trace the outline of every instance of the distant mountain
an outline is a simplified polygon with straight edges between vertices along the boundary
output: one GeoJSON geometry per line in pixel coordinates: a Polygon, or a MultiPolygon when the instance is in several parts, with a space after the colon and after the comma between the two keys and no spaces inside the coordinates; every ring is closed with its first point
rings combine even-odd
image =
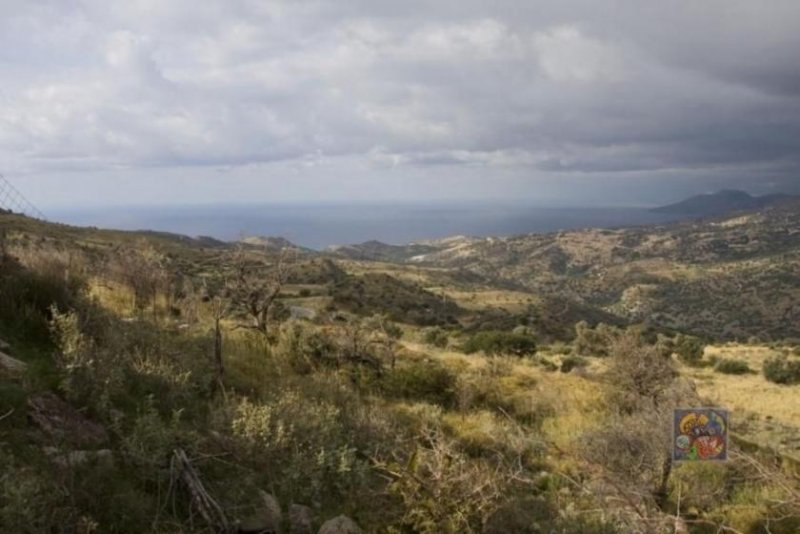
{"type": "Polygon", "coordinates": [[[719,215],[734,211],[753,210],[784,202],[796,197],[780,193],[761,196],[753,196],[744,191],[736,190],[722,190],[715,193],[694,196],[680,202],[656,208],[650,211],[658,213],[677,214],[698,217],[707,217],[719,215]]]}

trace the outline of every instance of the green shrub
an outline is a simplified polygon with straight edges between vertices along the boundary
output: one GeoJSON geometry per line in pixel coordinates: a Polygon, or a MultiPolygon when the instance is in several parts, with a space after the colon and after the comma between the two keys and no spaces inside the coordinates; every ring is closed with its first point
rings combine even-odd
{"type": "Polygon", "coordinates": [[[139,469],[139,473],[146,478],[152,477],[153,480],[157,480],[161,470],[169,464],[169,459],[172,452],[184,437],[180,428],[180,412],[175,412],[169,420],[165,421],[158,412],[152,397],[148,397],[137,415],[130,430],[123,437],[121,441],[121,448],[128,462],[139,469]]]}
{"type": "Polygon", "coordinates": [[[456,376],[443,365],[435,360],[428,360],[424,361],[413,361],[399,366],[385,375],[380,383],[380,388],[385,396],[417,401],[425,401],[447,407],[454,406],[456,397],[456,376]]]}
{"type": "Polygon", "coordinates": [[[567,355],[571,353],[573,349],[570,345],[562,342],[557,342],[550,345],[549,350],[550,353],[556,355],[567,355]]]}
{"type": "Polygon", "coordinates": [[[697,366],[701,364],[705,349],[705,344],[697,337],[679,334],[675,339],[674,349],[680,359],[686,364],[692,366],[697,366]]]}
{"type": "Polygon", "coordinates": [[[714,366],[714,370],[719,373],[737,375],[741,375],[749,373],[750,369],[747,362],[743,360],[725,359],[718,359],[714,366]]]}
{"type": "Polygon", "coordinates": [[[567,373],[571,371],[576,368],[582,368],[588,366],[588,361],[583,357],[574,355],[570,355],[562,359],[561,367],[560,369],[562,373],[567,373]]]}
{"type": "Polygon", "coordinates": [[[467,354],[472,354],[481,351],[490,356],[502,354],[508,354],[518,356],[528,356],[536,354],[536,343],[535,338],[527,334],[520,334],[498,331],[483,331],[475,334],[469,338],[463,347],[463,351],[467,354]]]}
{"type": "Polygon", "coordinates": [[[796,384],[800,384],[800,361],[790,360],[785,356],[779,355],[770,358],[765,361],[763,365],[763,374],[767,380],[779,384],[789,385],[796,384]]]}
{"type": "Polygon", "coordinates": [[[0,320],[19,337],[39,341],[47,338],[51,307],[55,306],[59,309],[71,309],[77,306],[86,287],[85,281],[72,273],[65,267],[63,272],[52,270],[41,272],[33,271],[19,264],[11,258],[7,258],[0,263],[0,320]]]}
{"type": "Polygon", "coordinates": [[[238,405],[230,422],[232,434],[243,447],[251,461],[270,474],[271,482],[279,493],[304,502],[340,502],[350,490],[361,485],[368,472],[366,461],[358,457],[353,435],[352,413],[332,399],[313,399],[297,389],[285,389],[277,393],[274,399],[264,403],[254,403],[244,398],[238,405]]]}
{"type": "Polygon", "coordinates": [[[433,327],[425,329],[423,339],[426,344],[439,348],[446,348],[449,342],[449,333],[440,327],[433,327]]]}
{"type": "Polygon", "coordinates": [[[275,356],[287,364],[296,372],[300,374],[306,374],[325,367],[336,367],[338,350],[334,339],[320,330],[306,325],[298,321],[289,321],[281,326],[277,343],[273,351],[275,356]]]}
{"type": "Polygon", "coordinates": [[[595,328],[591,328],[586,321],[580,321],[575,326],[575,338],[573,346],[576,354],[583,356],[592,356],[603,357],[608,356],[610,344],[619,333],[618,329],[603,323],[598,324],[595,328]]]}

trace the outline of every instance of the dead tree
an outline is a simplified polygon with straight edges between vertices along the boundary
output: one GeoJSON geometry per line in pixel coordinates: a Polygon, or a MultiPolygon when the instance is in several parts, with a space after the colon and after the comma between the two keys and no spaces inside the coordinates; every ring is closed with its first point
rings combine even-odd
{"type": "Polygon", "coordinates": [[[397,340],[402,336],[402,331],[384,316],[377,315],[367,319],[354,318],[342,321],[338,327],[337,346],[337,365],[351,365],[354,371],[361,367],[370,368],[378,376],[382,376],[387,361],[394,368],[397,340]]]}
{"type": "Polygon", "coordinates": [[[223,383],[225,372],[225,368],[223,354],[223,342],[222,321],[230,312],[230,301],[220,295],[212,297],[211,304],[211,312],[214,325],[214,348],[215,374],[214,388],[223,388],[223,383]]]}
{"type": "Polygon", "coordinates": [[[228,291],[234,306],[240,309],[249,319],[249,323],[239,324],[239,328],[246,328],[258,332],[266,337],[269,333],[271,314],[285,284],[295,257],[294,251],[284,248],[273,265],[264,256],[254,259],[249,258],[245,248],[240,246],[234,256],[234,275],[228,284],[228,291]]]}
{"type": "Polygon", "coordinates": [[[182,482],[189,494],[192,510],[199,513],[212,531],[220,534],[234,532],[233,526],[227,517],[223,509],[219,504],[207,491],[187,455],[183,449],[175,449],[173,453],[171,469],[173,476],[175,476],[182,482]]]}

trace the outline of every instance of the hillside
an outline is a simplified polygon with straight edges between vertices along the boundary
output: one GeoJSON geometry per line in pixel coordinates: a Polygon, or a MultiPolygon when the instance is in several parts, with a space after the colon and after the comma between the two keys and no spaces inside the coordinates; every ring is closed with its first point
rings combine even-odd
{"type": "Polygon", "coordinates": [[[449,269],[462,269],[486,278],[516,284],[537,295],[566,299],[613,314],[625,321],[644,322],[663,328],[687,331],[717,339],[746,339],[750,336],[773,337],[800,337],[800,309],[796,306],[800,293],[800,202],[793,201],[757,211],[709,220],[684,222],[652,227],[638,227],[613,230],[586,230],[492,238],[462,238],[441,242],[435,251],[420,255],[407,254],[405,263],[449,269]]]}
{"type": "Polygon", "coordinates": [[[753,196],[744,191],[734,190],[723,190],[715,193],[705,194],[692,197],[676,203],[656,208],[651,211],[659,213],[676,214],[694,217],[708,217],[721,215],[729,212],[749,210],[755,210],[793,200],[792,196],[779,193],[761,196],[753,196]]]}
{"type": "Polygon", "coordinates": [[[365,246],[379,261],[355,254],[310,252],[280,240],[261,239],[242,244],[150,232],[122,232],[70,227],[0,213],[0,532],[15,532],[424,533],[555,533],[796,532],[800,524],[800,481],[792,474],[798,465],[800,349],[791,338],[778,343],[706,344],[685,333],[706,333],[709,341],[746,335],[783,339],[797,328],[798,209],[782,206],[731,218],[658,227],[583,231],[484,239],[458,237],[405,247],[365,246]],[[667,438],[674,407],[720,405],[735,409],[728,462],[673,464],[667,438]]]}

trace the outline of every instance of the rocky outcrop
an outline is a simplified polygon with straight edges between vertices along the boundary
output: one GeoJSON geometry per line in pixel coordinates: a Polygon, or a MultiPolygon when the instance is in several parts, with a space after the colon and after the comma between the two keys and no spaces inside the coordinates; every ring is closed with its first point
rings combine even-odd
{"type": "Polygon", "coordinates": [[[311,534],[313,530],[313,513],[310,507],[296,504],[292,504],[289,509],[289,518],[291,534],[311,534]]]}
{"type": "Polygon", "coordinates": [[[27,364],[23,362],[12,357],[4,352],[0,351],[0,369],[13,374],[21,374],[25,372],[27,368],[27,364]]]}
{"type": "Polygon", "coordinates": [[[0,371],[4,371],[13,375],[21,374],[25,372],[27,368],[27,364],[11,356],[11,345],[3,339],[0,339],[0,371]]]}
{"type": "Polygon", "coordinates": [[[46,434],[56,442],[83,448],[97,448],[106,443],[109,438],[105,428],[87,418],[70,405],[52,393],[49,392],[33,396],[28,400],[29,414],[30,419],[46,434]]]}

